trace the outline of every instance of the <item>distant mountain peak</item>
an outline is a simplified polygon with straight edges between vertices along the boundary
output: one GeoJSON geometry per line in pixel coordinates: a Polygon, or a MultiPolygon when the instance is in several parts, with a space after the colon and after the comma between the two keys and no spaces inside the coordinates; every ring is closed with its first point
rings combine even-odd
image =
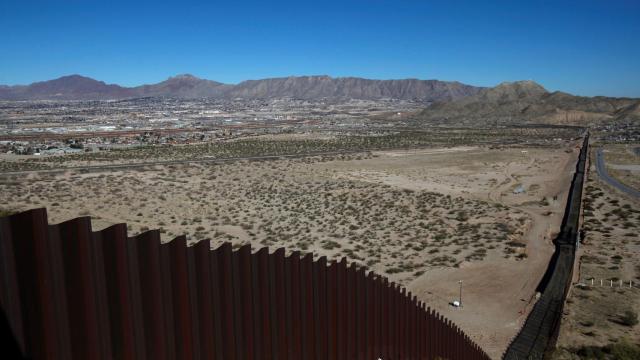
{"type": "Polygon", "coordinates": [[[542,92],[546,93],[547,91],[543,86],[532,80],[521,80],[519,81],[507,82],[503,82],[496,86],[495,89],[502,88],[511,88],[524,90],[542,92]]]}
{"type": "Polygon", "coordinates": [[[98,81],[91,78],[78,74],[72,74],[68,75],[65,75],[53,80],[71,79],[84,79],[98,81]]]}
{"type": "Polygon", "coordinates": [[[186,73],[184,74],[179,74],[169,78],[170,79],[186,79],[201,80],[203,80],[191,74],[186,73]]]}
{"type": "Polygon", "coordinates": [[[209,98],[229,98],[262,99],[277,98],[322,99],[394,99],[417,100],[428,102],[454,100],[478,94],[483,88],[452,82],[433,80],[403,79],[397,80],[377,80],[354,77],[341,77],[333,78],[327,75],[297,76],[245,81],[235,85],[230,85],[199,78],[191,74],[179,74],[158,83],[132,87],[123,87],[112,85],[79,75],[74,74],[57,79],[24,86],[8,87],[1,88],[0,99],[64,99],[68,100],[83,99],[112,99],[142,97],[209,98]]]}
{"type": "Polygon", "coordinates": [[[45,81],[36,83],[36,84],[53,83],[67,84],[76,83],[85,83],[106,84],[102,81],[96,80],[92,78],[84,76],[77,74],[70,75],[66,75],[49,81],[45,81]]]}
{"type": "Polygon", "coordinates": [[[531,80],[523,80],[525,81],[504,82],[492,88],[489,88],[483,91],[479,96],[486,101],[511,101],[525,98],[542,96],[548,93],[544,87],[537,83],[531,80]]]}

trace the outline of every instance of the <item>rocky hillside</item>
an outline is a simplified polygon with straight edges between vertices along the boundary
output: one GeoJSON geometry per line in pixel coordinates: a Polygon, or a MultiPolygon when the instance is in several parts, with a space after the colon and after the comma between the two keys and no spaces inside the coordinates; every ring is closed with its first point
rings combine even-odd
{"type": "Polygon", "coordinates": [[[156,84],[139,86],[131,89],[137,97],[162,97],[185,98],[196,98],[219,97],[230,86],[217,82],[198,78],[192,75],[185,74],[173,77],[156,84]]]}
{"type": "Polygon", "coordinates": [[[4,86],[0,87],[0,99],[11,100],[25,100],[40,99],[65,100],[115,99],[131,97],[135,95],[134,90],[115,85],[106,83],[78,75],[71,75],[48,81],[38,82],[25,86],[4,86]]]}
{"type": "Polygon", "coordinates": [[[476,94],[482,89],[457,82],[446,82],[434,80],[419,80],[415,79],[393,80],[374,80],[350,77],[340,78],[333,78],[326,76],[304,76],[302,77],[292,77],[245,81],[229,89],[226,95],[231,97],[250,98],[275,98],[290,97],[308,99],[332,98],[337,99],[377,99],[384,98],[407,99],[416,99],[428,102],[439,101],[449,101],[476,94]]]}
{"type": "Polygon", "coordinates": [[[442,125],[474,126],[481,125],[503,125],[527,123],[537,123],[563,125],[586,125],[614,119],[622,119],[638,115],[640,110],[640,99],[599,97],[582,97],[560,92],[549,92],[538,84],[532,81],[521,81],[509,83],[503,83],[495,87],[481,90],[478,94],[450,102],[437,102],[428,107],[417,115],[414,120],[418,122],[442,125]]]}

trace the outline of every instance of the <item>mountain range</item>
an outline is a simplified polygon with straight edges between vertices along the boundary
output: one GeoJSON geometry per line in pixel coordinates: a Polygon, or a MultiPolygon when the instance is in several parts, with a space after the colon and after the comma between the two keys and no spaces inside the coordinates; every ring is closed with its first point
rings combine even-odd
{"type": "Polygon", "coordinates": [[[583,125],[616,120],[627,120],[640,121],[640,99],[604,97],[581,97],[558,91],[550,92],[540,85],[532,81],[506,82],[490,88],[477,87],[455,82],[410,79],[394,80],[375,80],[351,77],[335,78],[327,76],[305,76],[243,81],[238,84],[226,84],[189,75],[178,75],[156,84],[128,87],[111,84],[78,75],[71,75],[48,81],[38,82],[28,85],[0,86],[0,100],[100,100],[148,97],[241,99],[258,99],[291,98],[312,100],[327,99],[341,100],[356,99],[383,99],[388,98],[423,101],[426,107],[412,117],[415,122],[434,125],[474,126],[479,125],[537,123],[583,125]]]}
{"type": "Polygon", "coordinates": [[[373,80],[353,77],[335,78],[327,76],[307,76],[250,80],[233,85],[198,78],[189,74],[172,77],[160,83],[133,87],[125,87],[96,80],[78,75],[71,75],[48,81],[38,82],[29,85],[7,86],[0,86],[0,99],[9,100],[101,100],[148,97],[195,98],[224,98],[263,99],[288,97],[302,99],[378,99],[389,98],[409,100],[413,99],[426,102],[455,100],[479,93],[483,88],[463,84],[458,82],[449,82],[434,80],[405,79],[401,80],[373,80]]]}

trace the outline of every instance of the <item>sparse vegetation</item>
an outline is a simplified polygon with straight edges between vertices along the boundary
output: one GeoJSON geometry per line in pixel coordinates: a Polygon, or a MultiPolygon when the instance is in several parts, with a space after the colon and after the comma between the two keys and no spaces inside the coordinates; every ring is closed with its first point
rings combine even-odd
{"type": "MultiPolygon", "coordinates": [[[[17,182],[17,175],[0,178],[0,187],[9,200],[21,209],[38,206],[48,206],[51,218],[56,219],[57,214],[86,215],[107,219],[121,215],[133,231],[143,231],[149,228],[162,228],[163,242],[186,232],[190,243],[212,238],[212,247],[226,240],[234,244],[253,243],[257,246],[284,246],[288,251],[299,250],[325,254],[331,259],[346,257],[378,272],[394,275],[394,280],[404,282],[421,275],[430,267],[458,267],[461,261],[482,261],[492,253],[501,253],[508,258],[523,259],[527,256],[521,251],[526,245],[519,240],[523,233],[520,229],[530,221],[524,213],[498,204],[422,190],[395,187],[380,182],[355,180],[338,170],[343,162],[373,159],[373,154],[345,154],[339,155],[307,157],[299,159],[218,164],[167,165],[153,168],[131,169],[121,173],[88,173],[50,174],[17,182]],[[96,200],[92,205],[76,194],[91,194],[96,200]]],[[[282,142],[250,151],[307,151],[305,143],[282,142]]],[[[240,154],[259,144],[248,140],[235,142],[226,147],[227,155],[240,154]]],[[[202,156],[210,150],[223,151],[213,145],[202,145],[193,156],[202,156]]],[[[140,156],[148,148],[106,154],[140,156]]],[[[392,136],[359,141],[383,144],[396,138],[392,136]]],[[[409,135],[401,141],[423,141],[409,135]]]]}
{"type": "Polygon", "coordinates": [[[623,325],[627,326],[632,327],[638,324],[639,320],[638,319],[638,315],[635,311],[631,310],[626,310],[620,317],[620,323],[623,325]]]}
{"type": "Polygon", "coordinates": [[[602,360],[633,360],[640,359],[640,344],[636,344],[624,339],[623,340],[602,346],[592,345],[588,345],[579,347],[563,348],[556,351],[553,354],[550,358],[553,360],[568,360],[579,359],[602,360]]]}
{"type": "MultiPolygon", "coordinates": [[[[0,172],[39,170],[91,165],[96,166],[118,163],[135,163],[174,160],[191,160],[269,156],[294,155],[321,152],[364,152],[375,150],[437,146],[476,145],[494,145],[511,144],[525,138],[531,143],[545,143],[552,132],[554,136],[571,137],[575,135],[575,130],[567,129],[524,128],[484,129],[464,129],[434,128],[427,131],[400,132],[392,131],[381,131],[375,134],[357,135],[342,135],[338,133],[326,138],[306,139],[265,139],[261,138],[237,139],[230,141],[217,141],[187,145],[147,145],[104,151],[53,156],[15,161],[0,160],[0,172]]],[[[336,159],[346,155],[335,155],[336,159]]]]}

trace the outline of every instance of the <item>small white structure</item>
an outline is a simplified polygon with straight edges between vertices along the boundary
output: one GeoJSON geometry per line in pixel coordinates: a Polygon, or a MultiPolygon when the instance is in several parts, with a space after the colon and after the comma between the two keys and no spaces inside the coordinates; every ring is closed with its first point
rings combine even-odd
{"type": "Polygon", "coordinates": [[[456,307],[460,307],[460,302],[458,300],[454,300],[452,303],[453,306],[456,307]]]}
{"type": "Polygon", "coordinates": [[[520,185],[518,186],[513,190],[513,194],[521,194],[525,192],[524,186],[520,185]]]}

